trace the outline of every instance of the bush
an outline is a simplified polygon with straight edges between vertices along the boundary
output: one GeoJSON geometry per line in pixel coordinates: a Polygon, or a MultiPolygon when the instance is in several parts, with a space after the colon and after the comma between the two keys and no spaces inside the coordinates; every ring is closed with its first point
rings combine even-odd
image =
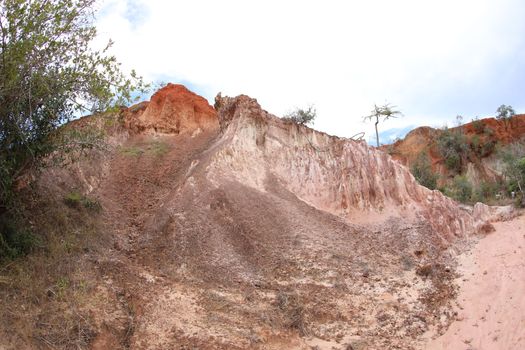
{"type": "Polygon", "coordinates": [[[472,120],[472,124],[474,129],[477,134],[483,134],[485,131],[485,126],[484,122],[480,120],[476,117],[476,118],[472,120]]]}
{"type": "Polygon", "coordinates": [[[461,172],[462,166],[461,156],[459,154],[455,153],[450,153],[449,155],[445,157],[445,166],[450,170],[454,171],[458,173],[461,172]]]}
{"type": "Polygon", "coordinates": [[[94,212],[98,212],[102,210],[102,206],[98,200],[89,198],[80,194],[80,193],[74,191],[67,194],[64,198],[64,202],[68,207],[76,209],[80,209],[83,207],[94,212]]]}
{"type": "Polygon", "coordinates": [[[468,147],[466,138],[461,130],[452,131],[445,128],[440,134],[437,140],[437,147],[439,152],[444,159],[446,167],[450,170],[458,173],[462,171],[463,159],[466,155],[468,147]]]}
{"type": "Polygon", "coordinates": [[[298,294],[294,292],[287,292],[279,291],[276,295],[275,299],[275,303],[278,308],[284,315],[284,325],[285,327],[297,330],[301,336],[305,336],[309,334],[308,333],[305,317],[305,310],[301,302],[298,294]]]}
{"type": "Polygon", "coordinates": [[[472,185],[465,176],[456,176],[452,182],[452,186],[449,191],[449,195],[456,200],[463,203],[467,202],[471,199],[472,195],[472,185]]]}
{"type": "Polygon", "coordinates": [[[315,118],[316,118],[317,114],[316,109],[312,106],[310,106],[305,110],[298,108],[294,111],[287,114],[283,119],[298,124],[302,125],[309,124],[313,124],[315,118]]]}
{"type": "Polygon", "coordinates": [[[13,221],[0,221],[0,261],[7,259],[13,259],[21,255],[27,254],[41,243],[38,237],[33,234],[30,230],[24,227],[22,223],[13,221]]]}
{"type": "Polygon", "coordinates": [[[480,154],[482,158],[488,156],[493,153],[496,148],[496,141],[492,140],[488,140],[490,141],[486,141],[481,148],[480,154]]]}
{"type": "Polygon", "coordinates": [[[474,135],[470,140],[470,146],[473,153],[480,157],[484,157],[488,156],[493,153],[496,147],[496,141],[492,140],[484,140],[478,135],[474,135]]]}
{"type": "Polygon", "coordinates": [[[481,143],[479,135],[474,135],[470,140],[470,145],[474,153],[479,154],[481,149],[481,143]]]}
{"type": "Polygon", "coordinates": [[[499,189],[499,187],[497,183],[489,181],[482,181],[478,187],[475,190],[472,195],[472,201],[475,202],[485,202],[489,200],[494,198],[499,189]]]}
{"type": "Polygon", "coordinates": [[[512,191],[521,193],[522,190],[525,183],[525,145],[518,142],[506,146],[499,149],[497,155],[503,164],[503,171],[506,181],[507,191],[512,193],[512,191]]]}
{"type": "Polygon", "coordinates": [[[432,190],[436,189],[437,183],[438,175],[433,172],[429,159],[426,153],[421,153],[411,167],[411,172],[418,182],[420,184],[432,190]]]}

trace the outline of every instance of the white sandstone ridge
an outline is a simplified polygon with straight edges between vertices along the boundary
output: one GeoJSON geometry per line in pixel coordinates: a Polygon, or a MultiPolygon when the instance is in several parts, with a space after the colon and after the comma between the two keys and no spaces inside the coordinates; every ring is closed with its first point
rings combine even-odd
{"type": "Polygon", "coordinates": [[[369,146],[364,142],[335,137],[280,119],[263,110],[256,100],[244,95],[233,98],[219,96],[215,99],[222,134],[217,141],[220,148],[212,159],[208,176],[213,183],[225,177],[235,180],[264,192],[268,179],[275,179],[297,197],[318,209],[337,215],[352,223],[379,223],[390,217],[403,217],[408,221],[427,220],[432,227],[444,240],[449,241],[454,237],[477,232],[485,223],[460,208],[457,203],[436,190],[432,191],[418,184],[407,168],[392,159],[388,154],[369,146]]]}

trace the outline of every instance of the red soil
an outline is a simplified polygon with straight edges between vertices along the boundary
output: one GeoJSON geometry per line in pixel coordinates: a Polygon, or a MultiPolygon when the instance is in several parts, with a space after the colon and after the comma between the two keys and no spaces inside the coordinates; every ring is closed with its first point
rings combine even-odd
{"type": "Polygon", "coordinates": [[[150,131],[175,134],[199,132],[205,130],[214,130],[218,128],[217,112],[208,103],[206,99],[190,91],[183,85],[168,84],[153,95],[149,103],[143,103],[133,107],[125,114],[126,123],[129,128],[137,132],[144,131],[150,131]]]}
{"type": "MultiPolygon", "coordinates": [[[[480,178],[470,179],[475,182],[482,180],[495,180],[498,176],[493,169],[485,164],[485,159],[493,155],[495,147],[484,147],[488,145],[505,145],[521,140],[525,134],[525,114],[520,114],[506,121],[493,118],[487,118],[465,124],[448,130],[454,131],[460,128],[465,135],[469,146],[468,154],[464,162],[471,163],[475,171],[472,175],[480,178]]],[[[433,171],[438,173],[444,179],[455,174],[450,172],[445,165],[445,161],[438,150],[436,141],[443,130],[427,127],[419,127],[408,133],[404,139],[398,141],[391,145],[380,147],[385,151],[391,154],[393,158],[407,166],[411,166],[421,153],[427,154],[431,162],[433,171]]],[[[465,165],[465,169],[469,166],[465,165]]]]}

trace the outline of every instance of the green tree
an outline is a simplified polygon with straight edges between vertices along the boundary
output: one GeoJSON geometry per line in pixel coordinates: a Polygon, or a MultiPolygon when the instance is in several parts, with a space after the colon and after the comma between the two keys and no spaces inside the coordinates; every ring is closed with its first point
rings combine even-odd
{"type": "Polygon", "coordinates": [[[298,108],[284,116],[284,119],[287,120],[294,122],[294,123],[304,125],[309,124],[313,124],[314,121],[317,115],[317,114],[316,110],[314,106],[309,106],[305,109],[298,108]]]}
{"type": "MultiPolygon", "coordinates": [[[[141,78],[133,72],[128,76],[122,72],[116,58],[108,53],[111,42],[102,50],[92,49],[92,42],[96,34],[94,23],[94,0],[1,0],[0,5],[0,223],[18,207],[15,203],[17,195],[13,188],[19,175],[29,168],[33,167],[55,148],[50,135],[61,125],[73,117],[88,112],[102,111],[131,102],[134,91],[144,92],[146,87],[141,78]]],[[[0,227],[2,241],[6,231],[0,227]]]]}
{"type": "Polygon", "coordinates": [[[511,119],[515,114],[515,112],[512,106],[503,104],[497,109],[496,114],[496,119],[506,121],[511,119]]]}
{"type": "Polygon", "coordinates": [[[374,105],[374,109],[372,110],[370,115],[363,117],[364,120],[371,120],[369,121],[376,120],[374,121],[376,135],[377,147],[379,147],[380,143],[378,129],[378,125],[381,120],[385,121],[391,118],[396,118],[403,114],[399,111],[394,109],[395,107],[388,103],[381,106],[374,105]]]}

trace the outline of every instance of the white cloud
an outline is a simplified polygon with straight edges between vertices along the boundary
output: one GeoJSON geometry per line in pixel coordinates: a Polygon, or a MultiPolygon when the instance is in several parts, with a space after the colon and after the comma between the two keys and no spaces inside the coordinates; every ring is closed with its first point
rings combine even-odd
{"type": "MultiPolygon", "coordinates": [[[[264,108],[279,116],[295,106],[315,103],[319,115],[315,128],[342,136],[349,136],[361,130],[371,131],[371,126],[361,122],[361,117],[370,111],[374,103],[393,102],[404,112],[405,118],[386,122],[385,128],[425,124],[442,125],[447,117],[450,125],[456,113],[473,113],[471,105],[451,113],[445,105],[452,92],[461,102],[461,94],[476,91],[480,84],[491,85],[490,73],[495,65],[506,65],[510,61],[523,62],[525,25],[520,17],[525,7],[517,0],[487,1],[446,0],[436,1],[407,0],[345,1],[211,1],[107,0],[102,3],[98,24],[101,41],[110,37],[117,43],[113,50],[126,69],[133,68],[150,80],[164,75],[203,86],[208,99],[220,91],[228,95],[247,94],[258,99],[264,108]]],[[[491,114],[492,110],[476,112],[491,114]]]]}

